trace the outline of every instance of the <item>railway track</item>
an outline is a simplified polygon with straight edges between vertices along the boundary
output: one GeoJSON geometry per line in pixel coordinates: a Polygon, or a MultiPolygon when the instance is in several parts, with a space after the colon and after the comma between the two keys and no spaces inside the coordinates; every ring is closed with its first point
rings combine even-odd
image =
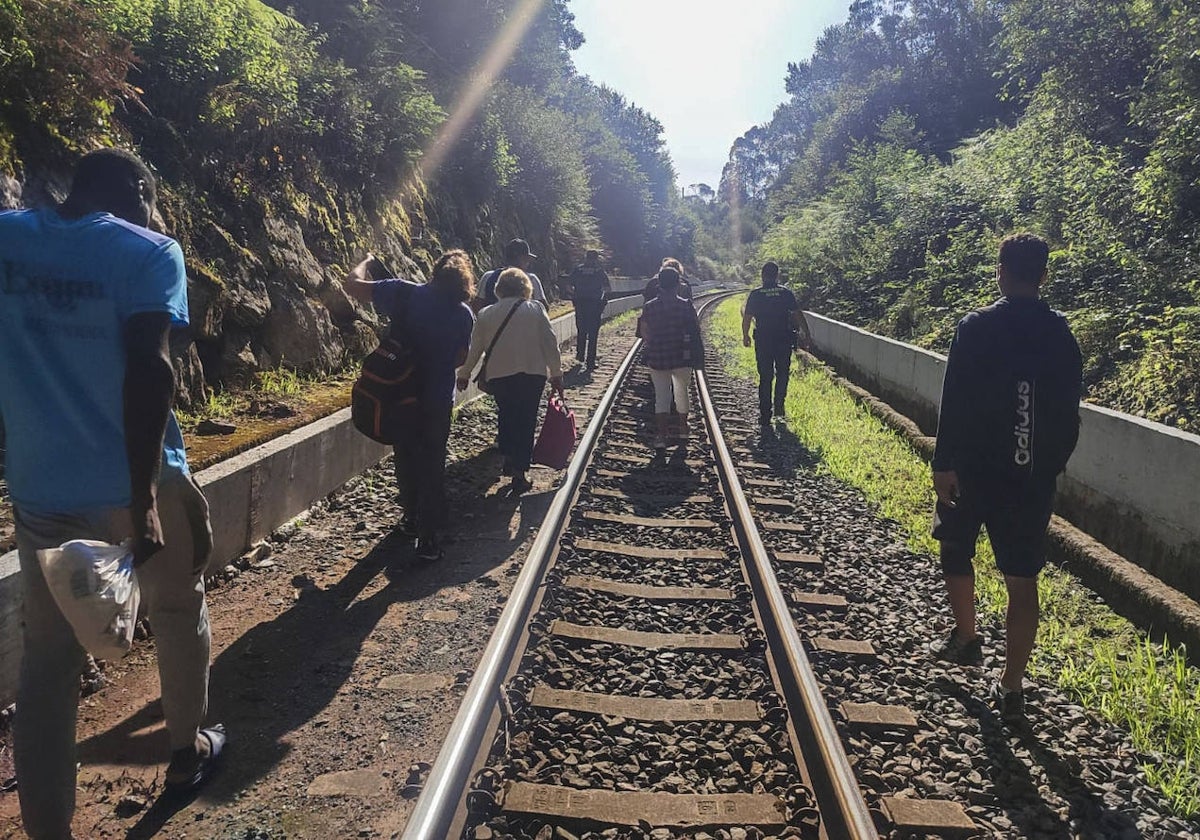
{"type": "Polygon", "coordinates": [[[690,441],[657,458],[645,445],[653,387],[633,348],[598,408],[504,611],[404,835],[408,838],[491,838],[732,836],[861,838],[878,836],[793,623],[738,475],[738,466],[723,437],[702,375],[696,381],[690,441]]]}

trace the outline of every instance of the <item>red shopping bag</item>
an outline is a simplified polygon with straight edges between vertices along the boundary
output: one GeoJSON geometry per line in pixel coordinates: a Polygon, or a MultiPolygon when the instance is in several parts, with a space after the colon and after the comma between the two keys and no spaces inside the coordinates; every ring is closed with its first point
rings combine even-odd
{"type": "Polygon", "coordinates": [[[542,426],[532,454],[532,462],[558,469],[563,469],[568,465],[577,437],[575,414],[568,409],[560,395],[552,393],[548,399],[546,411],[542,426]]]}

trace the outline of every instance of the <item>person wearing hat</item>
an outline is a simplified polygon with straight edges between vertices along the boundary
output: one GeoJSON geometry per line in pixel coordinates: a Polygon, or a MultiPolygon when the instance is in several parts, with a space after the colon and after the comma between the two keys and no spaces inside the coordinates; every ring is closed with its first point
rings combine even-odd
{"type": "Polygon", "coordinates": [[[587,369],[595,369],[597,362],[597,342],[607,297],[611,290],[609,279],[600,262],[600,253],[595,250],[588,250],[583,261],[568,278],[574,303],[577,333],[576,352],[577,360],[587,369]]]}
{"type": "Polygon", "coordinates": [[[536,256],[531,250],[528,241],[517,238],[510,241],[504,248],[504,266],[487,272],[481,280],[480,293],[473,308],[477,311],[498,302],[496,291],[496,284],[502,272],[508,268],[517,268],[529,277],[532,287],[532,300],[539,303],[548,310],[548,302],[542,284],[537,275],[528,270],[536,256]]]}

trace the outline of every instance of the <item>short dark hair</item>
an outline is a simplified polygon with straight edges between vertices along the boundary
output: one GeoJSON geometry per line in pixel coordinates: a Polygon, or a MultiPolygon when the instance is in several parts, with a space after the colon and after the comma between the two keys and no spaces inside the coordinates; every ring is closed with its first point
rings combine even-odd
{"type": "Polygon", "coordinates": [[[429,284],[457,301],[464,302],[471,300],[475,295],[476,279],[469,255],[465,251],[455,249],[442,254],[434,265],[429,284]]]}
{"type": "Polygon", "coordinates": [[[1023,232],[1008,236],[1001,242],[999,250],[999,262],[1006,270],[1011,279],[1024,284],[1034,286],[1039,285],[1047,269],[1050,249],[1046,241],[1031,233],[1023,232]]]}
{"type": "Polygon", "coordinates": [[[773,283],[778,281],[780,270],[778,264],[772,260],[764,263],[761,269],[761,276],[764,282],[769,283],[773,283]]]}
{"type": "Polygon", "coordinates": [[[670,266],[665,266],[659,269],[657,276],[660,290],[665,291],[671,291],[678,287],[680,279],[680,273],[670,266]]]}
{"type": "Polygon", "coordinates": [[[72,217],[103,210],[126,220],[135,220],[144,215],[143,198],[152,206],[156,199],[156,182],[153,174],[142,159],[128,150],[110,147],[93,151],[85,155],[76,166],[69,195],[61,207],[63,214],[72,217]],[[144,185],[139,191],[139,181],[144,185]]]}

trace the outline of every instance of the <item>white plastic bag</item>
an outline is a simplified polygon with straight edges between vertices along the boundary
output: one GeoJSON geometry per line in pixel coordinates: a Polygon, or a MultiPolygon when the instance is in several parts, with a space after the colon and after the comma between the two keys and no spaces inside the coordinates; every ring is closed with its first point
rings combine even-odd
{"type": "Polygon", "coordinates": [[[131,543],[116,545],[90,540],[76,540],[65,543],[59,549],[38,550],[38,558],[51,595],[73,629],[80,644],[96,658],[115,660],[125,655],[131,648],[140,600],[140,592],[132,561],[131,543]]]}

